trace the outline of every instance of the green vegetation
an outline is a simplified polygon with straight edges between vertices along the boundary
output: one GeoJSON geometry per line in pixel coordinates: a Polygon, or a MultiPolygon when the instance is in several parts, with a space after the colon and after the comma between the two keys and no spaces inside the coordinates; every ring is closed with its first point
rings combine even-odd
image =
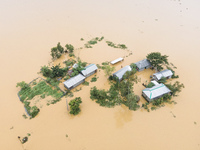
{"type": "Polygon", "coordinates": [[[69,53],[73,53],[74,49],[74,46],[70,44],[66,44],[65,47],[66,47],[66,51],[69,51],[69,53]]]}
{"type": "Polygon", "coordinates": [[[81,84],[88,86],[89,86],[89,82],[86,81],[81,84]]]}
{"type": "Polygon", "coordinates": [[[150,82],[146,87],[146,88],[150,88],[156,85],[154,83],[150,82]]]}
{"type": "Polygon", "coordinates": [[[182,88],[184,88],[184,84],[183,84],[178,81],[177,81],[173,84],[169,83],[171,84],[166,84],[166,85],[172,92],[171,91],[172,96],[179,96],[177,94],[181,92],[182,88]]]}
{"type": "Polygon", "coordinates": [[[60,68],[60,65],[55,65],[57,66],[53,66],[50,68],[47,66],[43,66],[41,67],[41,71],[39,72],[41,72],[43,76],[51,78],[61,77],[65,76],[68,70],[68,67],[62,68],[60,68]]]}
{"type": "Polygon", "coordinates": [[[128,49],[127,48],[125,44],[116,44],[110,41],[106,41],[107,45],[114,48],[124,49],[128,49]]]}
{"type": "Polygon", "coordinates": [[[64,65],[65,63],[66,67],[69,67],[70,65],[70,67],[74,65],[76,62],[77,61],[73,59],[69,59],[66,61],[64,61],[64,65]]]}
{"type": "Polygon", "coordinates": [[[20,98],[21,101],[23,102],[26,109],[29,115],[33,118],[38,114],[40,110],[35,106],[31,106],[31,100],[36,96],[40,96],[41,98],[45,98],[45,96],[52,96],[54,98],[58,99],[64,94],[58,88],[52,89],[54,87],[52,87],[45,82],[45,81],[42,80],[35,85],[33,83],[33,87],[31,87],[31,84],[28,84],[23,81],[18,83],[16,87],[20,86],[21,88],[21,89],[18,94],[19,94],[20,98]]]}
{"type": "Polygon", "coordinates": [[[27,133],[27,136],[31,136],[31,134],[29,133],[27,133]]]}
{"type": "Polygon", "coordinates": [[[92,45],[94,45],[103,40],[104,39],[103,35],[102,37],[99,38],[99,37],[94,38],[89,41],[85,44],[85,48],[92,48],[92,45]]]}
{"type": "Polygon", "coordinates": [[[97,80],[96,74],[95,77],[94,76],[91,80],[91,82],[96,82],[97,80]]]}
{"type": "Polygon", "coordinates": [[[82,38],[79,40],[83,41],[85,39],[82,38]]]}
{"type": "MultiPolygon", "coordinates": [[[[104,71],[106,77],[109,77],[115,69],[115,67],[112,67],[108,65],[104,65],[102,68],[104,71]]],[[[102,62],[102,64],[103,64],[103,63],[102,62]]]]}
{"type": "Polygon", "coordinates": [[[161,71],[163,69],[163,65],[169,65],[168,60],[168,56],[166,55],[161,55],[161,53],[159,52],[153,52],[149,54],[148,53],[147,58],[150,62],[153,67],[159,71],[161,71]]]}
{"type": "Polygon", "coordinates": [[[70,114],[76,115],[81,111],[79,107],[79,106],[82,102],[80,97],[76,97],[76,98],[72,100],[69,102],[70,110],[70,114]]]}
{"type": "Polygon", "coordinates": [[[85,67],[87,63],[85,62],[80,61],[82,60],[78,60],[77,67],[73,68],[72,71],[73,71],[71,75],[71,77],[78,75],[81,71],[85,69],[84,67],[85,67]]]}
{"type": "Polygon", "coordinates": [[[26,114],[24,114],[22,115],[24,119],[27,119],[28,117],[27,118],[26,114]]]}
{"type": "Polygon", "coordinates": [[[137,70],[136,67],[137,67],[135,63],[131,63],[133,64],[130,64],[131,69],[133,70],[137,70]]]}
{"type": "MultiPolygon", "coordinates": [[[[111,107],[122,104],[126,105],[130,110],[136,110],[140,107],[137,103],[139,99],[139,97],[133,93],[133,83],[138,81],[134,71],[131,71],[131,72],[124,75],[124,80],[123,80],[120,82],[116,82],[111,80],[110,83],[111,84],[110,89],[106,91],[107,90],[102,89],[102,90],[97,89],[97,88],[95,85],[90,91],[90,97],[91,99],[96,101],[100,106],[111,107]]],[[[112,76],[108,77],[111,78],[112,76]]]]}
{"type": "Polygon", "coordinates": [[[59,42],[56,47],[51,48],[51,55],[53,59],[55,59],[60,58],[63,52],[64,52],[64,48],[60,45],[60,42],[59,42]]]}

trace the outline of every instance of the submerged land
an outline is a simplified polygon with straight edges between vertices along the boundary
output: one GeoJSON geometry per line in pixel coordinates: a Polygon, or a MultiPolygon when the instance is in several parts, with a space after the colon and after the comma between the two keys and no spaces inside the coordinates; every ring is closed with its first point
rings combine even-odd
{"type": "MultiPolygon", "coordinates": [[[[198,1],[192,1],[188,2],[184,1],[128,1],[125,3],[121,1],[114,2],[108,1],[95,2],[91,1],[75,3],[60,0],[49,3],[36,1],[0,2],[1,11],[0,15],[2,20],[0,42],[1,40],[1,70],[6,73],[1,73],[1,92],[0,97],[1,101],[0,110],[1,126],[0,131],[2,136],[0,143],[2,149],[39,149],[140,149],[167,149],[199,149],[200,134],[199,117],[198,85],[200,81],[197,75],[200,71],[198,66],[199,62],[199,29],[200,23],[197,16],[200,12],[198,1]],[[26,114],[23,103],[20,102],[17,94],[20,88],[16,88],[16,84],[22,81],[29,82],[41,75],[40,70],[42,66],[55,66],[60,63],[62,68],[66,66],[63,62],[69,59],[68,54],[62,55],[59,59],[52,62],[52,58],[50,55],[51,48],[56,46],[59,41],[64,48],[66,43],[71,44],[76,48],[83,48],[73,52],[75,56],[79,56],[82,62],[87,62],[93,64],[98,64],[102,66],[102,62],[109,62],[120,57],[125,57],[124,61],[115,66],[116,71],[130,64],[144,59],[146,55],[152,52],[160,52],[161,54],[169,56],[169,62],[171,62],[177,67],[176,72],[179,77],[177,81],[184,83],[185,87],[180,94],[172,99],[178,104],[164,104],[166,106],[149,112],[143,108],[134,111],[123,105],[116,106],[111,108],[102,107],[90,99],[90,89],[95,86],[99,89],[109,90],[110,86],[108,79],[102,69],[96,73],[97,80],[93,83],[95,74],[87,79],[88,85],[81,85],[76,89],[72,89],[73,97],[67,97],[68,103],[76,97],[81,97],[80,110],[78,115],[73,115],[69,113],[66,103],[65,97],[56,103],[52,105],[51,96],[39,97],[42,102],[36,106],[41,109],[37,116],[31,119],[25,119],[23,114],[26,114]],[[96,36],[100,37],[104,36],[106,41],[110,41],[116,44],[125,44],[130,51],[122,50],[117,48],[109,47],[106,42],[101,42],[95,45],[91,48],[84,48],[85,43],[96,36]],[[28,137],[28,141],[22,145],[17,137],[28,137]]],[[[145,88],[142,84],[150,81],[150,77],[156,70],[147,69],[142,72],[135,73],[141,80],[138,84],[134,84],[133,92],[141,98],[137,105],[141,105],[147,101],[141,96],[141,91],[145,88]]]]}

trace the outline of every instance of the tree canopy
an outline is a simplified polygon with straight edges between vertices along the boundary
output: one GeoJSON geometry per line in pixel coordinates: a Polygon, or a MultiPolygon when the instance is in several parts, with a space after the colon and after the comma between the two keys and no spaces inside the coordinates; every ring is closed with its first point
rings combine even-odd
{"type": "Polygon", "coordinates": [[[60,58],[63,52],[64,52],[64,48],[60,45],[60,42],[58,42],[57,46],[52,48],[51,49],[51,55],[53,59],[55,59],[60,58]]]}
{"type": "Polygon", "coordinates": [[[161,71],[163,69],[163,65],[168,65],[169,64],[168,61],[168,56],[166,55],[161,55],[161,53],[159,52],[153,52],[149,54],[148,53],[147,58],[150,62],[153,67],[159,71],[161,71]]]}
{"type": "Polygon", "coordinates": [[[82,97],[76,97],[76,98],[72,100],[69,102],[70,110],[70,114],[76,115],[81,111],[79,107],[80,104],[82,103],[81,98],[82,97]]]}

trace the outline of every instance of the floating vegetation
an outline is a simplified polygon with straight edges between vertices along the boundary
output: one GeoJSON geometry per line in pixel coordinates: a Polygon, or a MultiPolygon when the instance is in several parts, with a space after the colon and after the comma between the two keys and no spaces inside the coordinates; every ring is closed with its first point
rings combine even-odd
{"type": "Polygon", "coordinates": [[[103,40],[104,39],[103,35],[102,37],[99,38],[99,37],[94,38],[89,41],[84,45],[86,49],[87,48],[92,48],[92,45],[94,45],[103,40]]]}
{"type": "Polygon", "coordinates": [[[22,115],[24,119],[25,119],[29,118],[24,114],[22,115]]]}

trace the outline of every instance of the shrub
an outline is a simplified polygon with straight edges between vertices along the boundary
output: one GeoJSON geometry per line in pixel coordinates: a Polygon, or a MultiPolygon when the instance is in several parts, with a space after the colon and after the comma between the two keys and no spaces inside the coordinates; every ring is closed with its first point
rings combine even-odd
{"type": "MultiPolygon", "coordinates": [[[[74,49],[74,46],[70,44],[66,44],[65,46],[67,50],[69,50],[70,53],[73,53],[74,49]]],[[[71,56],[70,55],[70,57],[71,57],[71,56]]]]}
{"type": "Polygon", "coordinates": [[[70,110],[70,114],[76,115],[81,111],[79,107],[79,106],[82,102],[80,97],[76,97],[76,98],[72,100],[69,102],[70,110]]]}

